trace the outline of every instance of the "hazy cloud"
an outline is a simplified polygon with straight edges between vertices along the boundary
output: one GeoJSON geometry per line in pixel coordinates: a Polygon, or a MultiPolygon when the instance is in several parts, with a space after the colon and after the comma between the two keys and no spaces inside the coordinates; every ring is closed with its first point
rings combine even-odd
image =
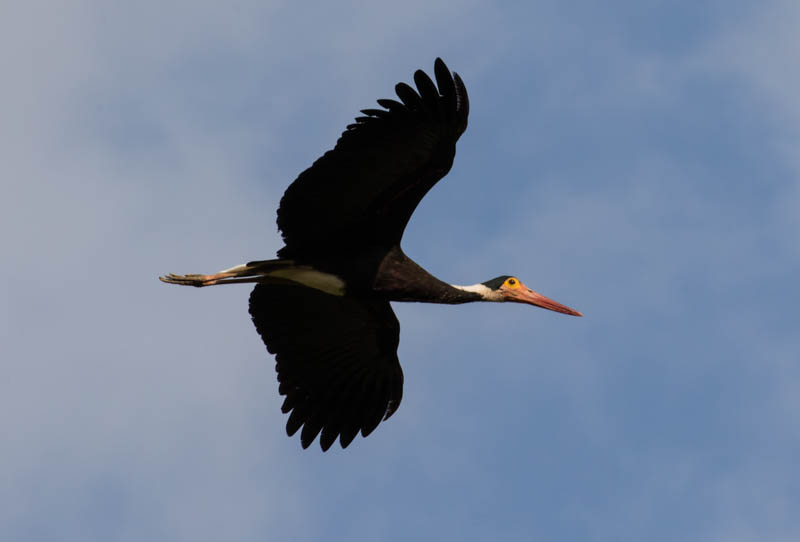
{"type": "Polygon", "coordinates": [[[0,522],[3,539],[403,539],[420,534],[464,539],[627,540],[792,540],[796,538],[799,344],[791,310],[798,298],[798,262],[797,76],[792,64],[798,11],[790,1],[702,10],[621,2],[600,8],[589,3],[568,7],[549,2],[500,7],[467,1],[446,4],[320,3],[298,7],[287,2],[74,4],[67,8],[32,2],[3,9],[0,54],[4,75],[0,218],[4,251],[0,405],[0,522]],[[271,255],[279,246],[273,211],[287,183],[333,143],[348,120],[421,67],[430,70],[438,54],[465,77],[474,106],[453,172],[420,206],[404,241],[407,252],[447,281],[466,284],[508,273],[587,314],[582,321],[520,307],[398,305],[407,393],[393,420],[344,452],[303,451],[283,431],[272,361],[249,324],[246,288],[177,289],[156,282],[160,273],[208,271],[271,255]]]}

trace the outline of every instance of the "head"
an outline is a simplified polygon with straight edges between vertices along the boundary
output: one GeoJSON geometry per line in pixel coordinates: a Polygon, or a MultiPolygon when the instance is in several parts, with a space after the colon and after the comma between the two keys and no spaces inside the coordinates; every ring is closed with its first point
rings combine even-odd
{"type": "Polygon", "coordinates": [[[531,290],[527,287],[516,277],[504,275],[482,283],[482,285],[486,287],[491,291],[490,295],[493,301],[506,301],[529,304],[550,310],[574,316],[582,316],[581,313],[531,290]]]}

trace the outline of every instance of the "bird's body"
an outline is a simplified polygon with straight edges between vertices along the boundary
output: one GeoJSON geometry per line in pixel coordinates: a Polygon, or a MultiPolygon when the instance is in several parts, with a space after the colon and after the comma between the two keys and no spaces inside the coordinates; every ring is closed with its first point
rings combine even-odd
{"type": "Polygon", "coordinates": [[[290,413],[286,429],[290,436],[302,427],[301,442],[305,448],[321,433],[320,445],[326,451],[338,436],[345,448],[359,431],[366,436],[395,411],[402,397],[403,377],[397,356],[399,325],[389,303],[395,301],[457,304],[475,301],[514,301],[528,303],[571,315],[581,314],[530,290],[514,277],[504,276],[471,286],[454,286],[439,280],[406,256],[400,247],[403,230],[420,200],[452,167],[456,142],[467,126],[469,104],[464,83],[437,58],[435,65],[436,86],[424,72],[418,70],[414,77],[418,92],[401,82],[395,89],[401,101],[377,100],[384,109],[367,109],[344,133],[333,150],[327,152],[289,186],[280,203],[277,222],[285,243],[275,260],[255,261],[211,275],[168,275],[161,280],[171,283],[198,286],[246,282],[258,282],[250,297],[250,314],[269,351],[275,354],[280,394],[286,396],[282,411],[290,413]]]}

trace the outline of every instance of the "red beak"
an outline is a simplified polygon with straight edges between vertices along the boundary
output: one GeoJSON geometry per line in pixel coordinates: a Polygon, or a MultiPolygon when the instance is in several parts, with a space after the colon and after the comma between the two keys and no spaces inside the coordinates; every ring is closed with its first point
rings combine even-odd
{"type": "Polygon", "coordinates": [[[557,312],[574,316],[583,317],[582,313],[568,307],[530,289],[520,283],[519,288],[513,289],[506,289],[505,293],[509,301],[531,304],[542,308],[557,312]]]}

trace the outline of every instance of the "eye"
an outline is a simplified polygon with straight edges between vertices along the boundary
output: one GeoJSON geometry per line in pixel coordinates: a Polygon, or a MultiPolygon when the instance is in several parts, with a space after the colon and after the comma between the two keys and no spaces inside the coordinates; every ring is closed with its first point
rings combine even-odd
{"type": "Polygon", "coordinates": [[[506,280],[506,285],[513,288],[517,288],[518,286],[518,280],[512,277],[506,280]]]}

